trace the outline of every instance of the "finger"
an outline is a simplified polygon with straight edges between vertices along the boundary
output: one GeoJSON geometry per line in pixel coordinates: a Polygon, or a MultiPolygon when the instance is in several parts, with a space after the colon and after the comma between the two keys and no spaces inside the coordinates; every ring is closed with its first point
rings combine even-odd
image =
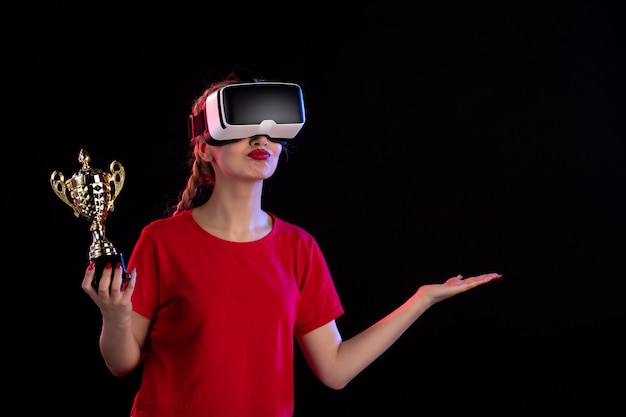
{"type": "Polygon", "coordinates": [[[135,268],[131,271],[131,276],[128,286],[132,291],[135,287],[137,275],[137,272],[135,268]]]}
{"type": "Polygon", "coordinates": [[[502,274],[494,273],[487,273],[489,274],[484,274],[467,279],[466,281],[470,280],[478,285],[493,281],[500,278],[502,274]]]}
{"type": "Polygon", "coordinates": [[[109,261],[105,266],[102,272],[99,283],[98,288],[98,292],[101,293],[103,292],[108,293],[111,286],[113,269],[112,265],[109,261]]]}
{"type": "Polygon", "coordinates": [[[461,274],[459,274],[456,276],[448,278],[445,282],[448,283],[457,283],[464,278],[463,277],[461,274]]]}
{"type": "Polygon", "coordinates": [[[130,277],[125,286],[123,290],[124,294],[128,297],[130,298],[131,297],[135,287],[136,281],[136,275],[137,277],[136,269],[134,269],[130,271],[130,277]]]}
{"type": "Polygon", "coordinates": [[[117,262],[115,266],[112,271],[112,279],[110,289],[110,293],[119,293],[122,287],[123,273],[124,272],[122,268],[121,262],[117,262]]]}
{"type": "Polygon", "coordinates": [[[498,279],[502,277],[502,275],[498,273],[488,273],[490,274],[485,274],[481,276],[485,279],[485,282],[489,282],[498,279]]]}
{"type": "Polygon", "coordinates": [[[94,278],[95,272],[95,262],[91,261],[86,269],[84,277],[82,281],[81,288],[86,292],[90,292],[94,291],[93,287],[92,286],[92,282],[94,278]]]}

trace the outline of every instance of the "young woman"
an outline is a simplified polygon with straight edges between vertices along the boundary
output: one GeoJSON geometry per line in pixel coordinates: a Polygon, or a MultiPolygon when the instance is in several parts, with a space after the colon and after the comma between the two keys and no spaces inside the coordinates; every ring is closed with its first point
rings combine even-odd
{"type": "Polygon", "coordinates": [[[382,319],[351,338],[343,340],[335,320],[344,312],[322,252],[310,233],[262,208],[263,182],[275,173],[280,155],[305,121],[296,115],[304,109],[292,85],[274,85],[279,90],[284,87],[291,107],[280,112],[295,110],[296,119],[269,125],[248,120],[247,127],[217,123],[217,118],[230,116],[224,113],[226,104],[234,106],[235,117],[247,99],[269,99],[260,87],[230,77],[208,87],[192,106],[190,177],[171,215],[145,226],[128,262],[129,280],[125,281],[121,265],[109,265],[104,271],[97,288],[93,288],[94,265],[88,266],[81,286],[101,310],[103,320],[99,346],[106,365],[115,376],[124,376],[143,363],[141,383],[130,412],[131,417],[288,417],[294,414],[294,337],[315,375],[329,388],[340,390],[392,345],[426,310],[436,303],[501,277],[495,272],[467,278],[457,275],[441,283],[421,286],[412,297],[382,319]],[[242,87],[239,97],[234,86],[242,87]]]}

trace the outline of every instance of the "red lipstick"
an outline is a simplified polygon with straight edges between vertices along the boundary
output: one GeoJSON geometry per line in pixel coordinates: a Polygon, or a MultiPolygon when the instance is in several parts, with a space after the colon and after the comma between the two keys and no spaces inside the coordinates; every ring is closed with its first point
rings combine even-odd
{"type": "Polygon", "coordinates": [[[255,149],[248,154],[249,157],[256,160],[262,160],[269,159],[271,154],[267,151],[262,149],[255,149]]]}

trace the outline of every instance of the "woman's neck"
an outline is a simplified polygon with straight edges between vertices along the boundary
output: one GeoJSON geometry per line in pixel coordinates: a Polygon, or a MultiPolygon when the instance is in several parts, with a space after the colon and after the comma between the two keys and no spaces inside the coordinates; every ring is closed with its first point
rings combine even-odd
{"type": "Polygon", "coordinates": [[[239,242],[245,242],[257,240],[265,236],[271,231],[273,224],[271,217],[261,209],[261,190],[257,188],[248,189],[240,188],[236,189],[231,187],[227,189],[216,187],[207,202],[192,210],[192,215],[198,224],[209,233],[225,240],[239,242]]]}

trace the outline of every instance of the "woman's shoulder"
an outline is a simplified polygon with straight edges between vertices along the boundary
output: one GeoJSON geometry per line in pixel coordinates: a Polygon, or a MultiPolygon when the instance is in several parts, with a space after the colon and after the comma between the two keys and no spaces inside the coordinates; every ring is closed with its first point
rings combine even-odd
{"type": "Polygon", "coordinates": [[[191,211],[189,210],[169,217],[160,218],[153,220],[146,225],[143,229],[144,233],[154,233],[158,234],[171,232],[176,233],[180,232],[180,229],[192,224],[191,219],[191,211]]]}
{"type": "Polygon", "coordinates": [[[274,220],[274,224],[276,229],[279,233],[286,233],[300,239],[315,240],[312,234],[302,226],[283,219],[279,217],[272,213],[269,213],[274,220]]]}

